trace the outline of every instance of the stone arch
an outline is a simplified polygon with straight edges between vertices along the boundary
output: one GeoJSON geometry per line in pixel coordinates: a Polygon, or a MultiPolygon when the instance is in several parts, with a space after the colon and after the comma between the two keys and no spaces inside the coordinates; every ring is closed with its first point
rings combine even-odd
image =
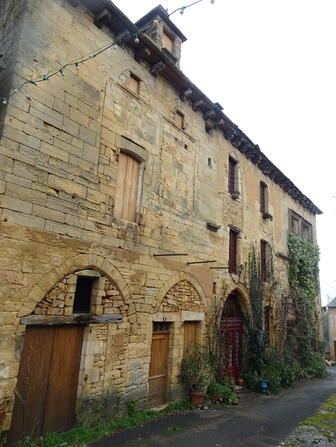
{"type": "Polygon", "coordinates": [[[228,289],[228,290],[222,304],[222,309],[224,308],[226,300],[233,292],[237,292],[238,296],[238,300],[241,310],[245,316],[246,317],[250,320],[251,320],[251,308],[249,300],[248,292],[241,287],[236,285],[228,289]]]}
{"type": "Polygon", "coordinates": [[[196,291],[200,299],[200,302],[204,311],[206,308],[206,296],[204,291],[202,287],[199,283],[191,274],[183,272],[179,272],[174,275],[165,282],[161,289],[153,306],[153,313],[159,312],[159,310],[166,296],[170,290],[180,282],[185,281],[191,284],[196,291]]]}
{"type": "Polygon", "coordinates": [[[47,294],[64,278],[69,275],[81,270],[90,269],[96,270],[103,275],[116,286],[124,300],[129,307],[128,316],[135,314],[135,308],[132,303],[130,287],[114,265],[110,261],[103,257],[92,254],[80,254],[52,268],[30,291],[24,301],[16,317],[19,318],[29,315],[33,312],[38,302],[42,301],[47,294]]]}

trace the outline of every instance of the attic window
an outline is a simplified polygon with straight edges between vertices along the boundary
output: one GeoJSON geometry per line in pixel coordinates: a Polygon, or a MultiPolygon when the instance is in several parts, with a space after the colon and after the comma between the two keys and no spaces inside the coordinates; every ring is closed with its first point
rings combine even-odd
{"type": "Polygon", "coordinates": [[[173,40],[164,30],[163,32],[163,36],[162,40],[163,48],[165,48],[171,53],[173,53],[173,40]]]}
{"type": "Polygon", "coordinates": [[[140,82],[139,78],[138,78],[132,74],[131,74],[129,79],[128,86],[129,90],[131,90],[134,94],[138,95],[140,90],[140,82]]]}

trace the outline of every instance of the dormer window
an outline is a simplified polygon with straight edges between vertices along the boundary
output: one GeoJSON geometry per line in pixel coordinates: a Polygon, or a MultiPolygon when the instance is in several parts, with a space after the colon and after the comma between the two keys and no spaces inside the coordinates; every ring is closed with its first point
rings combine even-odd
{"type": "Polygon", "coordinates": [[[163,48],[167,49],[170,53],[173,53],[173,47],[174,43],[172,38],[164,31],[163,30],[162,43],[163,48]]]}

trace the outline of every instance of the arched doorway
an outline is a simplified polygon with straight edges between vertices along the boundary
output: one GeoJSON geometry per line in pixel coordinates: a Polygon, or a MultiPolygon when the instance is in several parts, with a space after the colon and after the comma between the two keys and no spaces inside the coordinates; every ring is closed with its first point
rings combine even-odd
{"type": "Polygon", "coordinates": [[[221,317],[220,326],[220,333],[221,353],[222,357],[221,362],[222,372],[223,376],[232,376],[237,381],[241,373],[243,338],[243,313],[242,313],[239,301],[240,296],[238,291],[234,290],[228,297],[224,305],[221,317]]]}
{"type": "Polygon", "coordinates": [[[102,356],[106,357],[108,337],[108,323],[122,323],[121,307],[126,312],[128,306],[124,303],[122,295],[114,283],[98,271],[91,269],[84,269],[68,275],[60,281],[36,304],[32,314],[26,316],[21,319],[21,324],[26,325],[23,348],[20,362],[11,427],[7,437],[8,445],[14,444],[26,436],[36,438],[48,432],[67,430],[75,424],[78,389],[83,394],[90,395],[91,387],[96,397],[103,388],[104,380],[105,363],[101,361],[102,356]],[[91,380],[86,373],[87,365],[90,365],[91,380]]]}

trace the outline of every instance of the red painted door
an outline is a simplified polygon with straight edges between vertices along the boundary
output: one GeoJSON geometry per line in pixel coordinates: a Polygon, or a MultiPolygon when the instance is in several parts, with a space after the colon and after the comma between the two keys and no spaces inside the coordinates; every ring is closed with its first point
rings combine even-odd
{"type": "Polygon", "coordinates": [[[237,381],[240,375],[241,370],[242,358],[243,328],[243,318],[238,299],[237,292],[232,292],[225,303],[222,315],[220,329],[222,352],[222,360],[223,376],[232,376],[237,381]]]}

